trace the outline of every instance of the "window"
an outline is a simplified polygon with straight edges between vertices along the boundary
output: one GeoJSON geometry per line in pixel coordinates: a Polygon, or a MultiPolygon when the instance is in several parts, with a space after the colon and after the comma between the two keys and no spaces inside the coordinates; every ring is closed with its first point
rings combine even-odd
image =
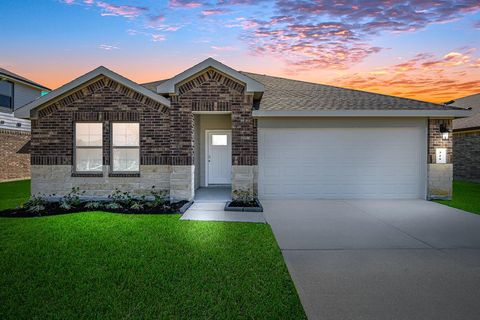
{"type": "Polygon", "coordinates": [[[113,162],[112,171],[117,172],[139,172],[140,154],[140,148],[139,123],[112,123],[112,156],[113,162]]]}
{"type": "Polygon", "coordinates": [[[13,109],[13,88],[14,86],[12,82],[4,80],[0,80],[0,107],[5,107],[11,109],[13,109]]]}
{"type": "Polygon", "coordinates": [[[227,144],[227,135],[223,134],[212,134],[212,145],[215,146],[226,146],[227,144]]]}
{"type": "Polygon", "coordinates": [[[76,123],[75,128],[75,171],[80,172],[101,172],[103,163],[102,142],[102,123],[76,123]]]}

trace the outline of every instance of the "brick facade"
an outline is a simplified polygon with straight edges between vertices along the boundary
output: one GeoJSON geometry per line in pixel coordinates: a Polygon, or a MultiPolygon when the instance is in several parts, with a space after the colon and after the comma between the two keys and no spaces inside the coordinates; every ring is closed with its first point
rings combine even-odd
{"type": "Polygon", "coordinates": [[[480,182],[480,130],[467,132],[455,132],[453,138],[453,152],[455,157],[453,167],[453,174],[455,179],[468,180],[480,182]]]}
{"type": "Polygon", "coordinates": [[[257,122],[251,116],[254,96],[245,94],[243,85],[212,69],[210,69],[178,86],[178,95],[171,96],[170,118],[172,131],[171,153],[176,165],[193,165],[194,151],[194,124],[193,111],[230,111],[232,115],[232,165],[257,165],[257,122]]]}
{"type": "Polygon", "coordinates": [[[427,196],[428,199],[450,199],[452,195],[453,169],[453,148],[452,146],[453,136],[450,132],[448,139],[443,139],[442,134],[439,129],[441,124],[445,125],[450,131],[452,128],[452,119],[429,119],[428,124],[428,142],[427,173],[428,177],[427,196]],[[445,164],[436,163],[436,148],[447,148],[447,158],[445,164]]]}
{"type": "Polygon", "coordinates": [[[82,121],[97,122],[103,122],[103,165],[110,165],[110,124],[115,121],[128,121],[139,122],[141,127],[140,154],[140,161],[142,165],[170,165],[170,122],[167,108],[117,83],[106,78],[101,78],[77,92],[69,95],[38,112],[38,119],[32,120],[31,165],[73,165],[73,149],[74,123],[82,121]]]}
{"type": "Polygon", "coordinates": [[[61,193],[63,180],[65,193],[73,186],[81,186],[87,188],[92,195],[104,195],[108,185],[114,186],[121,185],[123,189],[139,193],[139,185],[144,185],[142,178],[145,174],[149,176],[149,187],[154,176],[161,172],[164,181],[164,170],[170,170],[169,190],[171,198],[191,200],[194,194],[194,160],[197,156],[194,151],[195,139],[194,111],[231,111],[232,125],[232,166],[257,166],[257,124],[251,115],[254,96],[245,93],[245,86],[212,69],[208,69],[178,86],[178,94],[170,96],[171,106],[168,108],[106,77],[100,77],[64,97],[38,110],[36,119],[32,120],[31,163],[34,169],[37,183],[32,183],[32,190],[40,192],[46,188],[57,194],[61,193]],[[71,168],[69,177],[57,177],[55,171],[50,168],[56,165],[63,173],[74,165],[74,130],[76,122],[103,122],[103,173],[95,174],[76,174],[71,168]],[[106,170],[111,165],[110,157],[111,123],[117,121],[140,122],[140,172],[130,177],[115,176],[106,170]],[[98,181],[99,189],[94,188],[90,181],[98,181]],[[47,181],[57,181],[49,185],[47,181]],[[142,168],[149,171],[142,172],[142,168]]]}
{"type": "Polygon", "coordinates": [[[30,176],[30,155],[18,153],[18,152],[30,139],[30,133],[22,131],[5,129],[0,129],[0,181],[16,180],[21,179],[28,179],[30,176]]]}
{"type": "Polygon", "coordinates": [[[452,119],[429,119],[428,126],[428,163],[435,163],[436,153],[435,148],[447,148],[447,164],[451,164],[453,161],[452,133],[449,134],[449,139],[443,139],[442,134],[439,130],[440,125],[443,124],[450,130],[452,129],[452,119]]]}

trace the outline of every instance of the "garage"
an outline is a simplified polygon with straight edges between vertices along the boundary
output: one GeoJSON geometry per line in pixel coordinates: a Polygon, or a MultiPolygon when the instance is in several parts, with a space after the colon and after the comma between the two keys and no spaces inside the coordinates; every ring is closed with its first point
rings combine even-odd
{"type": "Polygon", "coordinates": [[[258,183],[259,197],[263,199],[283,199],[287,198],[310,199],[424,199],[426,194],[426,119],[356,119],[269,119],[259,121],[258,137],[259,141],[259,170],[258,183]]]}

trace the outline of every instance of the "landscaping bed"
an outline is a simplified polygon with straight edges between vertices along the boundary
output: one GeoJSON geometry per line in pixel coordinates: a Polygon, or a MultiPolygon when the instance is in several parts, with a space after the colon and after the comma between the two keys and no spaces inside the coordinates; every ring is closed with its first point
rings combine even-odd
{"type": "Polygon", "coordinates": [[[116,190],[106,199],[96,200],[88,199],[83,196],[85,192],[81,192],[78,188],[73,188],[71,192],[62,197],[55,197],[55,195],[40,195],[32,197],[20,206],[12,209],[7,209],[0,211],[0,217],[32,217],[57,215],[89,211],[101,211],[114,213],[135,214],[167,214],[182,213],[186,211],[192,202],[185,201],[171,202],[164,191],[156,191],[153,186],[149,196],[136,197],[127,192],[123,192],[116,190]]]}

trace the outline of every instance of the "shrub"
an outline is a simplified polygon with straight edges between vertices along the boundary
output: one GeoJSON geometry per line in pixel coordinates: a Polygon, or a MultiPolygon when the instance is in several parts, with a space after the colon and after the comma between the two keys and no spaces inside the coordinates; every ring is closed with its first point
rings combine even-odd
{"type": "Polygon", "coordinates": [[[45,198],[44,195],[35,195],[30,198],[23,206],[28,212],[33,213],[39,215],[45,210],[48,203],[45,198]]]}
{"type": "Polygon", "coordinates": [[[85,209],[92,210],[98,210],[104,207],[104,204],[102,202],[98,201],[89,201],[91,202],[87,202],[84,206],[85,209]]]}
{"type": "Polygon", "coordinates": [[[85,191],[79,192],[79,187],[75,187],[71,189],[71,191],[59,200],[59,206],[64,210],[69,211],[76,207],[80,206],[81,202],[80,198],[80,194],[85,194],[85,191]]]}
{"type": "Polygon", "coordinates": [[[232,196],[233,200],[239,202],[247,204],[256,202],[256,198],[254,193],[252,190],[248,189],[244,190],[240,189],[237,189],[232,191],[232,196]]]}
{"type": "Polygon", "coordinates": [[[168,202],[168,192],[165,190],[156,190],[154,185],[149,193],[153,196],[154,199],[152,204],[152,207],[161,206],[166,205],[164,204],[168,202]]]}

